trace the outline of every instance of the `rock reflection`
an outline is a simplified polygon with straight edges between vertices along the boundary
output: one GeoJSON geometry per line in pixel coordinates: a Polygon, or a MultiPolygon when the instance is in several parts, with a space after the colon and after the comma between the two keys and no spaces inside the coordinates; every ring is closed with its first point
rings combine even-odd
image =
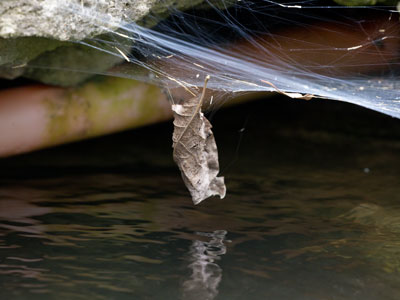
{"type": "Polygon", "coordinates": [[[189,267],[191,269],[192,273],[189,280],[186,280],[183,284],[183,299],[190,299],[213,300],[218,294],[218,287],[222,277],[222,268],[216,263],[226,252],[226,246],[224,245],[225,237],[228,231],[222,230],[218,230],[211,233],[198,233],[196,234],[210,238],[210,240],[206,242],[199,240],[195,240],[190,248],[189,257],[190,262],[189,267]]]}

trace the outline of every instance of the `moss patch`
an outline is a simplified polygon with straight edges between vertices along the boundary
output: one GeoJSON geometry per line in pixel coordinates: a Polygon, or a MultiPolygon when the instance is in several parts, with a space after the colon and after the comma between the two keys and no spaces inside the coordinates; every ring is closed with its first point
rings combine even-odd
{"type": "Polygon", "coordinates": [[[347,6],[367,6],[380,4],[381,5],[396,5],[398,1],[396,0],[333,0],[339,4],[347,6]]]}
{"type": "Polygon", "coordinates": [[[64,96],[59,99],[49,99],[45,100],[45,105],[48,113],[47,134],[46,146],[88,138],[126,129],[133,128],[169,118],[171,114],[167,100],[159,88],[154,86],[127,79],[115,78],[109,78],[89,83],[80,88],[68,90],[64,96]]]}

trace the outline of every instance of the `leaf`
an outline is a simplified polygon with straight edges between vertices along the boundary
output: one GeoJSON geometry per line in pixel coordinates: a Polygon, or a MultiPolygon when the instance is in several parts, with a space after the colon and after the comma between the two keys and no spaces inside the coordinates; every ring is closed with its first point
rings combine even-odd
{"type": "Polygon", "coordinates": [[[181,172],[183,180],[191,195],[195,205],[211,196],[219,195],[221,199],[225,197],[226,189],[223,177],[217,177],[219,170],[218,153],[216,143],[211,129],[212,125],[205,117],[201,110],[205,96],[206,86],[210,76],[206,76],[205,82],[202,94],[186,101],[182,104],[173,104],[172,108],[174,115],[173,149],[173,157],[181,172]]]}

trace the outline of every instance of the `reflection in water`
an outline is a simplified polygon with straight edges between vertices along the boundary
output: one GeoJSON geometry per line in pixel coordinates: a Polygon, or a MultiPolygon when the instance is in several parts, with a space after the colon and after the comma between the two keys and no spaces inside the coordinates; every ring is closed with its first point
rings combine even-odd
{"type": "MultiPolygon", "coordinates": [[[[399,191],[399,187],[392,184],[384,189],[365,191],[365,186],[372,185],[369,178],[352,172],[345,178],[339,173],[324,171],[304,179],[293,170],[277,173],[267,181],[242,176],[231,180],[232,191],[228,201],[210,201],[206,205],[194,207],[188,204],[187,197],[179,193],[180,179],[172,180],[172,176],[160,176],[155,180],[123,174],[62,176],[50,179],[9,181],[0,190],[0,299],[82,299],[86,293],[93,293],[91,299],[236,299],[260,299],[260,295],[273,299],[315,299],[324,299],[322,295],[333,295],[332,299],[345,299],[348,294],[359,295],[350,299],[400,299],[399,278],[400,267],[399,206],[397,198],[389,197],[399,191]],[[223,282],[222,277],[221,256],[227,252],[225,237],[228,231],[233,238],[229,248],[229,254],[223,257],[223,282]],[[350,183],[345,190],[332,190],[333,182],[350,183]],[[185,267],[175,268],[182,260],[186,258],[185,267]],[[372,202],[373,199],[381,199],[379,205],[372,202]],[[200,232],[194,237],[192,232],[200,232]],[[225,230],[214,231],[219,227],[225,230]],[[237,288],[244,285],[247,289],[237,288]]],[[[381,181],[390,183],[391,175],[378,174],[381,181]]]]}
{"type": "Polygon", "coordinates": [[[191,263],[188,265],[192,272],[190,278],[183,283],[183,299],[210,300],[214,299],[218,294],[218,286],[222,278],[222,270],[216,261],[220,259],[220,256],[226,254],[226,246],[224,245],[225,237],[227,233],[225,230],[218,230],[211,233],[204,233],[200,232],[196,234],[211,238],[207,243],[196,239],[191,246],[189,254],[191,263]]]}
{"type": "MultiPolygon", "coordinates": [[[[76,148],[77,154],[53,156],[51,152],[10,161],[8,170],[1,162],[0,195],[0,299],[33,300],[181,299],[248,300],[270,299],[275,300],[400,300],[400,158],[400,126],[393,123],[371,123],[370,115],[360,123],[353,111],[340,111],[341,122],[337,121],[338,111],[328,108],[325,115],[312,122],[315,111],[308,112],[310,104],[294,104],[293,108],[271,109],[269,105],[258,107],[259,114],[251,114],[237,163],[229,169],[229,192],[225,200],[210,199],[200,206],[193,207],[170,156],[169,141],[170,127],[166,139],[167,149],[159,151],[160,127],[129,137],[137,143],[128,143],[125,135],[116,144],[107,139],[86,149],[76,148]],[[232,241],[226,254],[226,232],[232,241]],[[391,138],[390,128],[398,128],[395,138],[391,138]],[[116,162],[115,168],[106,166],[116,162]],[[304,124],[300,120],[312,120],[304,124]],[[227,231],[215,231],[219,227],[227,231]],[[21,167],[14,170],[14,164],[21,167]]],[[[219,138],[225,139],[225,158],[229,149],[236,151],[237,138],[233,142],[227,128],[241,128],[245,111],[240,107],[237,113],[221,120],[219,138]]]]}

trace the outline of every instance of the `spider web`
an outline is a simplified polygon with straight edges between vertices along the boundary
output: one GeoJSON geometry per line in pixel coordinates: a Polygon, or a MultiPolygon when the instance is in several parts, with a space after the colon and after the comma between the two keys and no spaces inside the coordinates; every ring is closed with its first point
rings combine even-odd
{"type": "MultiPolygon", "coordinates": [[[[225,93],[231,93],[279,90],[286,93],[310,94],[317,97],[353,103],[399,118],[400,114],[400,84],[398,80],[400,56],[400,36],[399,15],[394,7],[384,6],[343,7],[331,1],[250,1],[246,0],[236,1],[213,0],[205,2],[202,6],[181,11],[169,6],[169,17],[165,20],[156,15],[148,16],[156,26],[149,29],[129,20],[121,22],[97,12],[91,7],[69,5],[65,8],[88,19],[92,23],[107,32],[106,38],[94,37],[90,39],[73,41],[79,44],[120,58],[122,63],[101,74],[137,79],[170,88],[182,87],[190,94],[197,94],[206,76],[210,75],[209,89],[225,93]]],[[[94,72],[86,69],[75,70],[81,72],[94,72]]]]}

